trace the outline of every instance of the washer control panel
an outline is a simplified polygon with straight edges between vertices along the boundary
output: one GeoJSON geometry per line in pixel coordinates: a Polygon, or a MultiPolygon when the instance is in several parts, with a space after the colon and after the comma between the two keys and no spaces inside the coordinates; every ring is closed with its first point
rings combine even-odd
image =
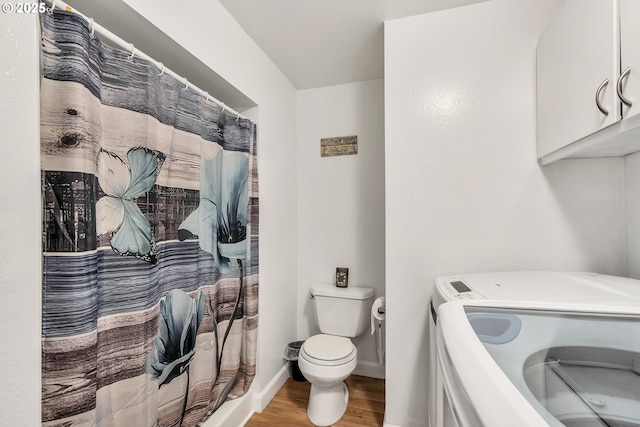
{"type": "Polygon", "coordinates": [[[454,277],[450,277],[440,281],[438,284],[440,289],[447,299],[452,300],[481,299],[485,298],[476,291],[471,289],[463,280],[454,277]]]}

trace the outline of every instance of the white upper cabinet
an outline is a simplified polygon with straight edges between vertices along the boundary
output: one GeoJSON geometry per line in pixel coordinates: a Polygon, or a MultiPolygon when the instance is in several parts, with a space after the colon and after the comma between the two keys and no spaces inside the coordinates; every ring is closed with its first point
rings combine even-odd
{"type": "Polygon", "coordinates": [[[537,53],[537,96],[538,152],[539,158],[568,144],[597,131],[617,121],[620,117],[615,86],[615,81],[619,68],[616,62],[619,49],[618,27],[613,0],[568,0],[538,40],[537,53]],[[602,107],[608,114],[601,111],[596,102],[596,98],[602,107]]]}
{"type": "Polygon", "coordinates": [[[640,0],[620,0],[620,18],[621,70],[630,69],[629,74],[621,80],[622,95],[632,102],[632,106],[623,105],[623,116],[625,119],[637,114],[640,112],[640,0]]]}
{"type": "Polygon", "coordinates": [[[640,150],[640,115],[632,118],[640,109],[640,0],[565,0],[557,15],[539,38],[537,49],[537,88],[538,158],[543,165],[562,158],[595,157],[623,155],[640,150]],[[634,98],[639,101],[633,106],[634,98]],[[626,100],[632,105],[627,107],[626,100]],[[624,72],[630,66],[630,71],[624,72]]]}

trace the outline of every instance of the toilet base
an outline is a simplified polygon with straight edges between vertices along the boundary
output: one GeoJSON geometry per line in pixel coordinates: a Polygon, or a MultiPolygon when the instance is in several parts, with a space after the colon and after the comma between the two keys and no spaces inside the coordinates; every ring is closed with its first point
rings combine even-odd
{"type": "Polygon", "coordinates": [[[347,407],[349,396],[348,388],[344,382],[327,387],[318,386],[312,383],[311,388],[307,413],[309,419],[315,426],[329,426],[337,422],[344,414],[347,407]]]}

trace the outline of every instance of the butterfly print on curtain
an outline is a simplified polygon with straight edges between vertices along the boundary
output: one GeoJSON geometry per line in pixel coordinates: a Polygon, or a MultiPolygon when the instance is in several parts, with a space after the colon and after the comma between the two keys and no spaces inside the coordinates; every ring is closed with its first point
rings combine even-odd
{"type": "Polygon", "coordinates": [[[142,213],[134,200],[148,192],[154,185],[161,167],[165,159],[165,155],[161,152],[141,147],[134,147],[127,152],[128,165],[114,153],[100,149],[97,160],[97,173],[99,185],[106,195],[101,198],[96,204],[97,236],[112,233],[111,246],[116,253],[123,255],[132,255],[151,263],[156,263],[156,246],[151,226],[148,220],[142,213]]]}

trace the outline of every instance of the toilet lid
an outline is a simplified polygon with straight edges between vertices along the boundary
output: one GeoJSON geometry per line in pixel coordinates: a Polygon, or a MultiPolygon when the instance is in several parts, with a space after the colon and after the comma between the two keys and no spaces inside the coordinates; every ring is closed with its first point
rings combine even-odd
{"type": "Polygon", "coordinates": [[[304,352],[311,357],[323,361],[335,361],[346,358],[352,354],[355,348],[353,344],[348,338],[324,334],[319,334],[310,338],[304,342],[303,347],[304,352]]]}

